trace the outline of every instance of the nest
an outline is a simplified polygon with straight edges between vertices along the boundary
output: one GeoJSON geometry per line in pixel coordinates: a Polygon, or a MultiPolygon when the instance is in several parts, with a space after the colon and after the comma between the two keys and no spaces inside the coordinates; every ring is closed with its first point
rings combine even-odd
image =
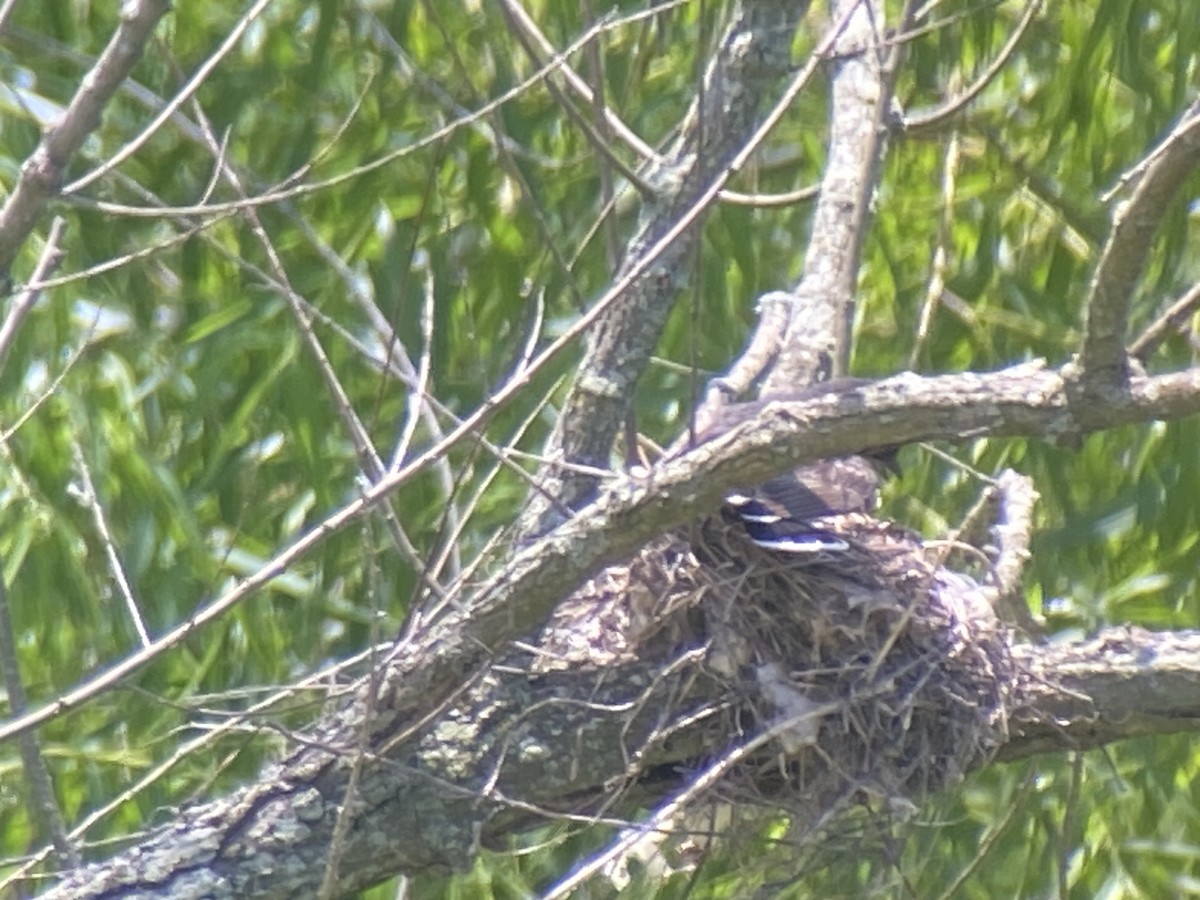
{"type": "Polygon", "coordinates": [[[705,648],[705,668],[736,699],[726,716],[731,745],[755,751],[738,754],[718,786],[719,798],[785,811],[806,831],[820,827],[851,802],[881,801],[892,810],[908,810],[982,762],[1004,740],[1013,674],[1008,635],[993,613],[988,593],[968,577],[944,570],[911,532],[862,514],[833,517],[818,524],[843,536],[851,549],[825,555],[772,553],[753,544],[734,520],[717,515],[682,534],[664,536],[626,564],[607,569],[564,602],[543,637],[543,667],[616,665],[625,660],[676,659],[681,649],[705,648]]]}

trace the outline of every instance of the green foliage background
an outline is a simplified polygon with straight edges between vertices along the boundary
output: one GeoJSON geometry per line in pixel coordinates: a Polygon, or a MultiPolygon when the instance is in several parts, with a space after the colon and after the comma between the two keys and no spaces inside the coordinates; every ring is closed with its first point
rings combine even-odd
{"type": "MultiPolygon", "coordinates": [[[[53,208],[66,221],[64,282],[45,292],[0,370],[0,552],[28,695],[44,704],[139,645],[80,486],[79,448],[150,634],[161,634],[359,493],[361,464],[263,251],[243,217],[151,210],[237,199],[218,179],[196,107],[188,105],[127,161],[53,208]]],[[[605,227],[620,240],[631,234],[638,209],[627,195],[597,230],[604,203],[599,157],[541,82],[517,90],[534,70],[493,4],[279,0],[254,22],[198,90],[197,105],[250,192],[304,185],[259,211],[295,289],[318,315],[316,330],[351,402],[386,456],[407,416],[405,387],[381,370],[382,342],[367,308],[371,302],[413,355],[431,354],[431,390],[451,416],[470,413],[534,347],[562,332],[612,279],[605,227]],[[432,341],[421,341],[422,304],[432,296],[432,341]],[[511,98],[464,124],[462,116],[511,91],[511,98]]],[[[1078,0],[1044,9],[1002,71],[967,112],[931,132],[892,136],[864,258],[853,367],[858,375],[991,369],[1023,359],[1065,360],[1076,350],[1082,303],[1111,210],[1102,197],[1151,148],[1195,95],[1200,20],[1186,0],[1078,0]],[[939,233],[948,253],[947,289],[957,302],[936,309],[927,335],[916,337],[939,233]],[[947,154],[955,152],[952,190],[944,189],[947,154]]],[[[751,863],[772,844],[764,835],[686,884],[657,885],[663,896],[744,896],[761,884],[783,897],[938,896],[966,873],[954,896],[1166,897],[1200,893],[1198,754],[1187,739],[1143,739],[1083,757],[993,767],[894,832],[887,854],[854,855],[800,873],[751,863]]],[[[396,631],[421,582],[377,520],[331,538],[264,590],[115,692],[57,719],[39,733],[64,811],[73,821],[120,794],[208,723],[396,631]]],[[[947,450],[987,473],[1008,465],[1034,477],[1042,497],[1027,596],[1063,636],[1122,621],[1157,629],[1198,626],[1198,424],[1120,428],[1067,448],[1026,440],[983,440],[947,450]]],[[[776,208],[718,207],[709,217],[691,281],[638,395],[639,427],[663,441],[681,429],[694,384],[687,367],[719,372],[743,345],[757,295],[798,277],[811,210],[800,204],[776,208]]],[[[0,190],[9,191],[45,120],[66,102],[115,26],[116,4],[22,3],[0,53],[0,190]]],[[[729,8],[715,2],[685,4],[604,31],[606,100],[652,145],[669,139],[729,8]]],[[[130,140],[229,34],[242,8],[205,0],[176,4],[135,73],[138,89],[121,92],[67,180],[88,174],[130,140]]],[[[931,11],[938,25],[912,41],[897,93],[908,112],[941,103],[984,70],[1014,29],[1022,6],[953,0],[931,11]]],[[[447,541],[445,509],[486,486],[457,545],[468,560],[513,516],[525,487],[475,444],[450,454],[450,483],[431,474],[400,492],[393,505],[424,557],[447,541]]],[[[92,841],[162,822],[162,809],[242,784],[278,748],[271,739],[238,732],[184,758],[87,832],[92,841]]],[[[735,188],[784,192],[820,179],[827,114],[823,83],[807,91],[735,188]]],[[[887,511],[935,536],[946,532],[978,496],[979,484],[928,452],[908,450],[887,511]]],[[[597,836],[560,836],[531,856],[486,858],[470,876],[417,888],[427,896],[517,896],[555,879],[597,836]]],[[[1134,312],[1135,332],[1200,275],[1192,211],[1183,197],[1169,213],[1134,312]]],[[[575,353],[561,359],[488,426],[489,439],[536,451],[549,431],[575,353]]],[[[12,745],[0,748],[0,852],[12,860],[45,841],[28,820],[19,760],[12,745]]],[[[586,4],[528,3],[549,39],[564,48],[587,28],[586,4]]],[[[1195,345],[1183,334],[1152,358],[1154,371],[1195,364],[1195,345]]],[[[19,289],[43,248],[44,227],[12,270],[19,289]]],[[[305,722],[313,706],[301,700],[279,720],[305,722]]],[[[816,41],[816,24],[796,37],[797,59],[816,41]]],[[[615,19],[644,8],[618,2],[615,19]]]]}

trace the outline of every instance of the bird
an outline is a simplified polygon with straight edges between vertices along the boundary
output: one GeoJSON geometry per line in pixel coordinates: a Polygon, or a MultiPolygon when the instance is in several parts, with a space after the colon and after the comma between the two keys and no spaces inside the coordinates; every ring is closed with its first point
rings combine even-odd
{"type": "Polygon", "coordinates": [[[725,497],[725,503],[739,520],[750,539],[758,546],[777,552],[804,554],[825,554],[846,551],[851,547],[845,538],[821,524],[829,517],[872,511],[876,504],[880,479],[879,466],[888,464],[886,460],[873,461],[865,455],[855,455],[822,460],[808,464],[749,489],[732,490],[725,497]]]}
{"type": "MultiPolygon", "coordinates": [[[[740,521],[748,537],[758,546],[777,552],[825,556],[849,551],[851,542],[826,526],[830,517],[872,512],[876,505],[882,472],[897,470],[896,447],[887,447],[860,454],[818,460],[754,486],[731,491],[725,497],[726,508],[740,521]]],[[[717,410],[698,442],[703,443],[758,414],[767,403],[779,399],[800,400],[828,393],[843,394],[865,385],[867,380],[847,378],[813,385],[792,394],[773,396],[750,402],[729,404],[717,410]]]]}

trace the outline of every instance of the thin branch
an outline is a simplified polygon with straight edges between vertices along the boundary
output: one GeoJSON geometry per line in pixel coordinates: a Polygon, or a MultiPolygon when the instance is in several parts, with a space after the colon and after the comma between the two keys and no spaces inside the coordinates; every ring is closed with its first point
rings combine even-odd
{"type": "Polygon", "coordinates": [[[935,109],[903,116],[902,127],[906,132],[916,134],[937,129],[964,109],[989,85],[1009,62],[1019,43],[1043,5],[1043,0],[1029,0],[1020,20],[1007,41],[984,71],[966,89],[935,109]]]}
{"type": "Polygon", "coordinates": [[[41,255],[26,287],[14,300],[0,328],[0,369],[2,371],[5,359],[14,342],[22,324],[42,295],[49,275],[56,270],[64,255],[59,246],[66,226],[63,218],[56,216],[53,220],[41,255]]]}
{"type": "Polygon", "coordinates": [[[1198,282],[1166,310],[1129,345],[1128,352],[1130,356],[1145,364],[1160,345],[1200,308],[1200,282],[1198,282]]]}
{"type": "Polygon", "coordinates": [[[948,260],[948,247],[951,243],[956,185],[961,155],[961,137],[956,130],[948,139],[943,163],[941,205],[936,242],[930,268],[930,273],[918,320],[916,333],[908,363],[909,370],[917,370],[921,352],[928,337],[934,313],[940,304],[945,289],[948,260]]]}
{"type": "MultiPolygon", "coordinates": [[[[606,105],[599,101],[584,78],[577,74],[569,64],[565,63],[558,68],[558,72],[564,82],[586,105],[591,106],[603,115],[604,126],[629,147],[644,162],[659,162],[659,157],[655,149],[645,142],[606,105]]],[[[512,31],[525,51],[537,67],[545,66],[545,59],[556,57],[556,49],[517,0],[500,0],[499,4],[512,31]]],[[[677,4],[663,4],[658,7],[658,11],[664,11],[677,4]]],[[[633,184],[642,184],[634,175],[627,175],[633,184]]],[[[607,145],[601,142],[606,154],[607,145]]]]}
{"type": "Polygon", "coordinates": [[[1152,153],[1154,160],[1145,170],[1130,199],[1117,208],[1107,242],[1093,276],[1085,304],[1086,316],[1079,362],[1083,389],[1094,396],[1125,389],[1130,374],[1125,347],[1128,313],[1136,288],[1146,264],[1153,238],[1165,214],[1179,194],[1184,182],[1200,162],[1200,102],[1186,112],[1180,122],[1152,153]]]}
{"type": "Polygon", "coordinates": [[[102,506],[79,442],[72,436],[70,440],[70,447],[74,463],[82,483],[82,490],[76,492],[80,501],[91,513],[114,580],[143,648],[152,643],[139,606],[126,575],[102,506]]]}
{"type": "Polygon", "coordinates": [[[20,177],[0,212],[0,274],[5,280],[20,248],[34,228],[50,199],[58,193],[68,163],[89,135],[99,127],[103,109],[137,62],[156,25],[169,9],[169,0],[137,0],[121,4],[120,24],[94,67],[80,80],[80,86],[59,122],[45,131],[36,149],[22,166],[20,177]]]}
{"type": "Polygon", "coordinates": [[[722,190],[718,196],[723,204],[765,209],[787,207],[810,201],[819,196],[820,188],[816,185],[810,185],[792,191],[780,193],[750,193],[728,190],[722,190]]]}

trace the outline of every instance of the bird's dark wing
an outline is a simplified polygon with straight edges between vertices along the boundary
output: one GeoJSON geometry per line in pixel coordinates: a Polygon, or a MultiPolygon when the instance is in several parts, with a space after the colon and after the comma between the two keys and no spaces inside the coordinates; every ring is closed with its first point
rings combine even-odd
{"type": "Polygon", "coordinates": [[[879,474],[874,464],[864,457],[854,456],[819,461],[802,467],[789,474],[774,478],[751,490],[734,492],[726,496],[727,502],[741,520],[748,534],[755,543],[767,548],[791,553],[814,553],[848,549],[848,544],[835,533],[812,524],[813,520],[841,514],[870,511],[875,505],[879,482],[879,474]]]}
{"type": "Polygon", "coordinates": [[[820,505],[818,515],[873,511],[876,504],[880,482],[880,474],[876,463],[864,456],[857,455],[819,461],[796,469],[789,477],[797,487],[788,491],[788,496],[796,498],[795,517],[800,518],[812,518],[804,511],[810,505],[805,502],[807,497],[815,497],[820,505]]]}

